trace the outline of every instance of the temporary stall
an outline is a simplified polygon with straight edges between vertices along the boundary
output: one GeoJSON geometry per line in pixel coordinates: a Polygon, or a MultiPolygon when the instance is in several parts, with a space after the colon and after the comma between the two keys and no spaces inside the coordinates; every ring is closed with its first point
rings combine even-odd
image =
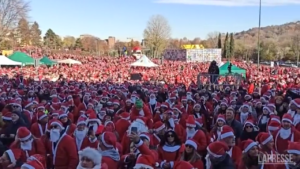
{"type": "Polygon", "coordinates": [[[133,63],[132,62],[131,66],[142,67],[157,67],[158,65],[154,63],[145,55],[142,56],[142,57],[133,63]]]}
{"type": "MultiPolygon", "coordinates": [[[[242,75],[244,77],[246,77],[246,70],[238,67],[232,64],[231,67],[231,71],[233,74],[236,73],[242,75]]],[[[221,75],[225,75],[229,73],[228,68],[228,67],[230,64],[230,62],[226,62],[226,63],[219,67],[219,74],[221,75]]]]}
{"type": "Polygon", "coordinates": [[[51,65],[57,64],[57,62],[50,59],[46,56],[45,56],[39,60],[41,64],[48,65],[49,66],[53,66],[51,65]]]}
{"type": "Polygon", "coordinates": [[[70,59],[67,59],[63,60],[59,60],[56,62],[63,64],[83,64],[81,62],[76,60],[70,59]]]}
{"type": "Polygon", "coordinates": [[[14,61],[22,63],[22,65],[34,65],[34,59],[28,55],[22,52],[16,52],[14,53],[8,57],[10,59],[14,61]]]}
{"type": "Polygon", "coordinates": [[[17,62],[10,59],[5,56],[0,55],[0,65],[4,65],[2,66],[7,65],[22,65],[22,63],[21,62],[17,62]]]}

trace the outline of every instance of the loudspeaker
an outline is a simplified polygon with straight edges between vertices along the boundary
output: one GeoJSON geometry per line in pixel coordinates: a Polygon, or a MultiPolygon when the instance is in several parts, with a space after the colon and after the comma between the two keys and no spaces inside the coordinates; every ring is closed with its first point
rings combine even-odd
{"type": "Polygon", "coordinates": [[[139,73],[132,73],[134,74],[130,74],[130,79],[133,80],[142,80],[142,75],[139,73]]]}

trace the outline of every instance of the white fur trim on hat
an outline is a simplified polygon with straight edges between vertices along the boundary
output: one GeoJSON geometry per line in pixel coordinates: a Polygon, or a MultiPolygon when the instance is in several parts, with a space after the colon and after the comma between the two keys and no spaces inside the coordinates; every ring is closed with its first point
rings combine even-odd
{"type": "Polygon", "coordinates": [[[45,106],[38,106],[37,109],[45,109],[45,106]]]}
{"type": "Polygon", "coordinates": [[[292,104],[296,105],[296,107],[300,108],[300,105],[295,102],[295,100],[293,100],[289,103],[292,104]]]}
{"type": "Polygon", "coordinates": [[[144,137],[149,141],[150,141],[150,137],[148,135],[144,134],[140,134],[140,137],[144,137]]]}
{"type": "Polygon", "coordinates": [[[287,150],[288,154],[295,154],[300,155],[300,151],[298,150],[287,150]]]}
{"type": "Polygon", "coordinates": [[[271,134],[266,140],[262,141],[262,143],[260,144],[264,145],[271,141],[273,138],[271,134]]]}
{"type": "Polygon", "coordinates": [[[268,126],[268,130],[270,131],[274,131],[279,129],[279,127],[268,126]]]}
{"type": "Polygon", "coordinates": [[[136,119],[135,121],[140,123],[145,124],[145,122],[141,119],[136,119]]]}
{"type": "Polygon", "coordinates": [[[208,154],[212,155],[212,156],[217,158],[222,156],[223,155],[218,155],[212,152],[211,151],[208,146],[207,149],[208,154]]]}
{"type": "Polygon", "coordinates": [[[290,119],[286,118],[283,118],[282,121],[286,121],[292,124],[293,123],[290,119]]]}
{"type": "Polygon", "coordinates": [[[78,126],[81,125],[86,125],[88,124],[84,121],[80,121],[79,122],[78,121],[76,125],[78,126]]]}
{"type": "Polygon", "coordinates": [[[222,120],[220,121],[226,122],[224,118],[217,118],[217,121],[222,120]]]}
{"type": "Polygon", "coordinates": [[[271,121],[278,121],[276,122],[281,123],[281,121],[279,119],[275,118],[271,118],[271,121]]]}
{"type": "Polygon", "coordinates": [[[2,119],[5,120],[12,120],[12,118],[11,117],[7,117],[3,116],[2,119]]]}
{"type": "Polygon", "coordinates": [[[196,106],[199,106],[201,109],[201,105],[197,103],[193,106],[193,110],[196,106]]]}
{"type": "Polygon", "coordinates": [[[61,123],[55,121],[51,123],[51,127],[53,125],[59,125],[57,126],[61,127],[61,129],[65,129],[64,128],[61,124],[61,123]]]}
{"type": "Polygon", "coordinates": [[[30,103],[24,106],[24,108],[27,108],[31,106],[32,104],[33,106],[33,102],[30,102],[30,103]]]}
{"type": "Polygon", "coordinates": [[[196,126],[196,124],[194,124],[186,123],[186,126],[189,127],[195,128],[196,126]]]}
{"type": "Polygon", "coordinates": [[[97,124],[101,125],[101,121],[97,118],[95,119],[89,119],[88,118],[87,123],[94,122],[99,123],[97,124]]]}
{"type": "Polygon", "coordinates": [[[191,145],[196,151],[197,149],[197,145],[194,141],[190,140],[187,140],[185,143],[185,145],[191,145]]]}
{"type": "Polygon", "coordinates": [[[19,138],[19,137],[17,138],[21,141],[25,141],[32,137],[32,136],[31,132],[29,135],[23,138],[19,138]]]}
{"type": "Polygon", "coordinates": [[[165,128],[165,124],[161,125],[160,127],[156,128],[156,132],[158,132],[164,129],[165,128]]]}
{"type": "Polygon", "coordinates": [[[253,142],[247,146],[244,150],[243,152],[245,153],[249,151],[249,150],[255,146],[258,146],[258,143],[257,142],[253,142]]]}
{"type": "Polygon", "coordinates": [[[234,133],[232,132],[228,132],[220,135],[220,139],[222,139],[232,136],[234,136],[234,133]]]}
{"type": "Polygon", "coordinates": [[[109,148],[113,148],[113,145],[109,145],[108,142],[107,144],[104,138],[105,133],[102,134],[100,140],[101,138],[101,141],[105,147],[109,148]]]}
{"type": "Polygon", "coordinates": [[[6,151],[7,155],[8,155],[10,160],[12,164],[15,164],[16,162],[15,156],[14,155],[12,151],[12,149],[11,151],[10,149],[6,151]]]}
{"type": "Polygon", "coordinates": [[[42,116],[38,118],[38,120],[42,120],[43,118],[47,117],[47,114],[46,114],[42,115],[42,116]]]}
{"type": "Polygon", "coordinates": [[[78,152],[79,156],[79,159],[83,158],[81,157],[86,157],[94,162],[95,165],[100,165],[102,160],[102,156],[99,151],[95,149],[90,147],[88,147],[84,149],[83,150],[78,152]]]}
{"type": "Polygon", "coordinates": [[[144,168],[149,169],[155,169],[153,167],[148,165],[137,163],[134,167],[134,169],[144,168]]]}
{"type": "Polygon", "coordinates": [[[36,169],[34,167],[26,163],[25,163],[20,167],[23,168],[24,167],[28,169],[36,169]]]}

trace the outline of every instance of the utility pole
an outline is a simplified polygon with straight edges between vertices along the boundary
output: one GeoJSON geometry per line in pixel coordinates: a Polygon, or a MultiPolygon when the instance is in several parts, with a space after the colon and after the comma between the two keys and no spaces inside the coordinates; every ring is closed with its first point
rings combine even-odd
{"type": "Polygon", "coordinates": [[[260,47],[261,49],[260,44],[260,36],[261,22],[261,8],[262,0],[259,0],[259,20],[258,35],[258,40],[257,44],[258,42],[257,46],[258,44],[257,51],[258,49],[257,64],[257,68],[259,71],[260,59],[260,49],[261,51],[260,47]]]}

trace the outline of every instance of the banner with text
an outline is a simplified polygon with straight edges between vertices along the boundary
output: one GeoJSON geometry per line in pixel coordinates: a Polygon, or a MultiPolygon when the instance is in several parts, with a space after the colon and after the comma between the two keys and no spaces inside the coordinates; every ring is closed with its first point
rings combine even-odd
{"type": "Polygon", "coordinates": [[[185,52],[187,52],[186,54],[187,62],[210,62],[214,60],[218,63],[221,63],[221,53],[222,53],[221,49],[192,49],[185,52]]]}
{"type": "Polygon", "coordinates": [[[185,49],[166,49],[165,51],[164,49],[163,57],[165,60],[180,61],[185,61],[187,60],[186,55],[187,54],[185,49]]]}

